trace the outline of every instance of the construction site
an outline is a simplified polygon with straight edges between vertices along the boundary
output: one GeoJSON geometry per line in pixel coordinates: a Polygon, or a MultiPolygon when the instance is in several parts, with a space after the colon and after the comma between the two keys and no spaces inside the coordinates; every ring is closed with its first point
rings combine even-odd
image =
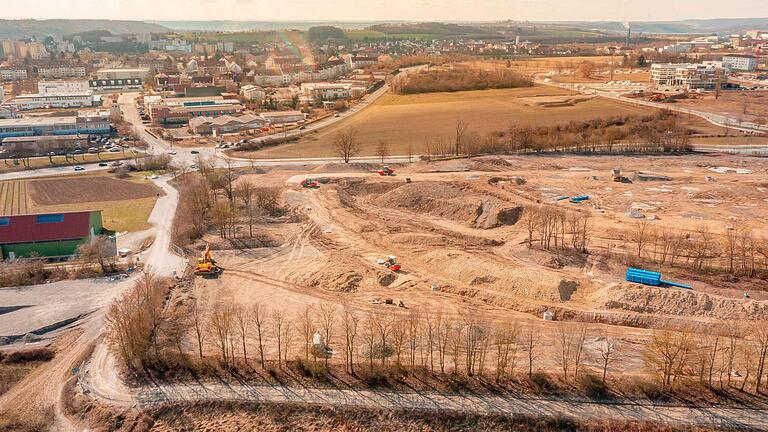
{"type": "MultiPolygon", "coordinates": [[[[458,317],[474,312],[493,322],[521,321],[541,328],[545,353],[540,359],[541,367],[556,368],[555,335],[558,321],[590,324],[589,344],[596,345],[606,334],[615,336],[624,353],[614,369],[630,375],[646,373],[640,353],[657,330],[689,330],[703,335],[730,323],[766,319],[768,312],[765,273],[768,262],[764,217],[768,208],[768,163],[764,159],[736,156],[581,157],[572,156],[521,156],[463,159],[397,166],[328,164],[303,173],[296,168],[275,168],[262,174],[243,174],[238,181],[250,178],[262,184],[281,186],[285,215],[261,220],[256,227],[261,247],[233,250],[230,242],[210,232],[204,239],[214,249],[200,260],[205,275],[213,252],[217,274],[196,278],[193,287],[180,294],[180,304],[191,298],[207,312],[226,302],[249,307],[259,303],[297,317],[307,305],[331,304],[369,313],[388,311],[402,318],[412,311],[458,317]],[[733,246],[742,252],[728,256],[728,243],[737,237],[751,246],[733,246]],[[750,259],[734,257],[749,253],[750,259]],[[646,270],[634,273],[633,266],[646,270]]],[[[210,340],[206,351],[216,356],[216,345],[210,340]]]]}

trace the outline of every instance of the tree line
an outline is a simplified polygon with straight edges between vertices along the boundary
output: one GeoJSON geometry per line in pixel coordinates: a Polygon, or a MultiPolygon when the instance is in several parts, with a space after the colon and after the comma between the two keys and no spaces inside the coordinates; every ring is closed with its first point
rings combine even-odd
{"type": "Polygon", "coordinates": [[[352,376],[371,377],[390,369],[406,373],[428,372],[436,376],[464,376],[501,382],[523,377],[534,379],[546,370],[561,377],[564,382],[572,382],[583,377],[592,377],[604,387],[612,374],[626,361],[634,361],[635,355],[628,349],[639,350],[644,364],[643,372],[653,377],[662,391],[670,391],[687,383],[698,382],[707,386],[764,392],[768,351],[768,322],[758,321],[747,323],[725,322],[703,336],[687,331],[653,331],[642,347],[631,348],[604,328],[576,322],[535,323],[531,320],[494,319],[481,310],[463,308],[456,315],[425,307],[405,310],[383,305],[376,309],[361,311],[344,304],[340,305],[324,302],[307,305],[294,313],[263,303],[244,305],[222,300],[208,308],[192,299],[180,308],[166,307],[170,284],[146,271],[130,290],[110,307],[106,319],[107,341],[112,351],[124,366],[134,374],[167,373],[196,361],[213,360],[226,369],[257,365],[265,369],[282,369],[296,365],[325,375],[331,363],[342,366],[352,376]],[[543,337],[545,327],[550,331],[548,339],[543,337]]]}
{"type": "Polygon", "coordinates": [[[392,86],[393,91],[399,94],[411,94],[441,92],[451,92],[475,90],[497,89],[527,87],[533,86],[533,80],[509,69],[499,68],[491,70],[485,70],[461,64],[454,64],[436,68],[429,68],[413,72],[402,78],[393,81],[392,86]]]}
{"type": "Polygon", "coordinates": [[[627,153],[668,153],[687,152],[691,150],[690,138],[692,131],[680,123],[677,115],[668,111],[662,110],[655,114],[644,116],[616,116],[585,121],[576,121],[550,126],[532,126],[509,124],[504,131],[487,134],[482,134],[471,129],[469,123],[459,120],[448,136],[426,138],[424,145],[424,157],[431,158],[449,155],[460,156],[470,156],[486,154],[505,154],[527,152],[627,153]]]}
{"type": "Polygon", "coordinates": [[[221,238],[233,239],[238,238],[252,239],[255,235],[254,227],[263,217],[279,215],[284,211],[281,201],[281,191],[279,187],[257,186],[255,182],[248,178],[239,178],[240,174],[230,161],[224,169],[215,168],[212,161],[198,157],[198,173],[177,171],[177,177],[184,180],[178,183],[179,195],[179,202],[174,224],[174,241],[179,245],[185,245],[203,236],[211,226],[216,228],[221,238]],[[238,228],[244,222],[248,230],[241,233],[238,228]]]}

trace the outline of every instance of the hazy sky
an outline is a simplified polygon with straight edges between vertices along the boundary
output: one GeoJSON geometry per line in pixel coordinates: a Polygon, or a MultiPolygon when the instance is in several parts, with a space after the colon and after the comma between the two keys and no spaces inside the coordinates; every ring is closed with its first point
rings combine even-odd
{"type": "Polygon", "coordinates": [[[219,0],[0,0],[0,18],[91,18],[157,20],[368,20],[400,19],[405,20],[495,20],[499,19],[560,20],[614,20],[618,21],[671,20],[690,18],[715,18],[768,17],[768,0],[740,0],[734,3],[738,8],[730,8],[721,0],[466,0],[219,0]]]}

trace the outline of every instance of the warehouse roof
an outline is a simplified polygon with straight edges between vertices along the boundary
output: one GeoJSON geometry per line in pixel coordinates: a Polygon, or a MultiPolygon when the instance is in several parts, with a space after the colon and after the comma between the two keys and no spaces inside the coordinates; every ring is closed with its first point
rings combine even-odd
{"type": "Polygon", "coordinates": [[[4,216],[0,216],[0,244],[26,243],[63,240],[73,240],[85,238],[90,234],[90,211],[80,211],[78,212],[68,212],[44,214],[35,214],[4,216]]]}

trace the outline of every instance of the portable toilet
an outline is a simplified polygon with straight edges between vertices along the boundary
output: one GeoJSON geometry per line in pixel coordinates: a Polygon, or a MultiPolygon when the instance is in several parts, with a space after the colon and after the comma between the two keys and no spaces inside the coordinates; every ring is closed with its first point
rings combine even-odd
{"type": "Polygon", "coordinates": [[[552,312],[548,310],[544,312],[542,318],[547,321],[552,321],[554,316],[553,312],[552,312]]]}

